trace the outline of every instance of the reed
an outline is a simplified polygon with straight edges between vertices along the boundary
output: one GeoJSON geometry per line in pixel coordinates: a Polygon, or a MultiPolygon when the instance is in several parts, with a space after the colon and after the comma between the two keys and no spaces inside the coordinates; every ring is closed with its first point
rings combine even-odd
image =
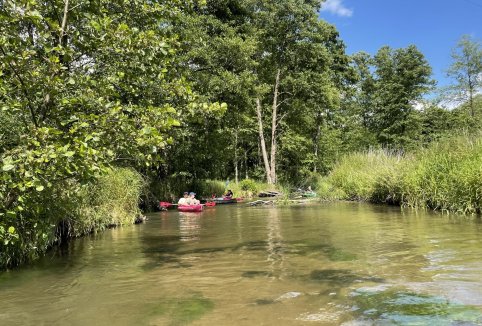
{"type": "Polygon", "coordinates": [[[396,172],[402,160],[401,154],[382,150],[378,150],[361,153],[356,153],[345,156],[339,162],[328,177],[321,180],[317,186],[317,191],[321,197],[331,199],[339,197],[338,199],[359,200],[378,202],[385,202],[394,201],[396,196],[393,192],[394,185],[396,177],[396,172]],[[337,195],[333,197],[333,192],[337,195]]]}
{"type": "Polygon", "coordinates": [[[350,154],[341,159],[330,174],[318,183],[318,192],[323,199],[337,199],[360,200],[379,203],[397,204],[408,207],[430,209],[469,214],[479,214],[482,210],[482,136],[476,136],[470,137],[465,135],[444,139],[433,143],[426,147],[404,155],[400,153],[381,150],[350,154]]]}
{"type": "Polygon", "coordinates": [[[433,144],[428,148],[420,150],[407,160],[400,171],[400,194],[403,199],[403,204],[412,207],[424,207],[438,210],[470,214],[481,214],[482,202],[482,137],[459,136],[455,138],[447,139],[433,144]]]}

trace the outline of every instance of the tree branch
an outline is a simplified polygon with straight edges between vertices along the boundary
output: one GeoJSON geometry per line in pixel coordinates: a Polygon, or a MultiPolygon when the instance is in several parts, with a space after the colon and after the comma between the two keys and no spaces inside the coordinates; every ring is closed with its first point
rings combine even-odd
{"type": "Polygon", "coordinates": [[[67,18],[69,10],[68,5],[69,7],[69,0],[64,0],[64,11],[60,34],[59,39],[59,45],[63,46],[63,42],[66,30],[67,18]]]}

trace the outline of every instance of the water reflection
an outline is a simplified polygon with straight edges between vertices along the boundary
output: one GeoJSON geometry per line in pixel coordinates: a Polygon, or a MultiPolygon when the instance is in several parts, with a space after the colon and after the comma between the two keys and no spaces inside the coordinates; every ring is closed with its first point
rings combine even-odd
{"type": "Polygon", "coordinates": [[[281,222],[278,209],[273,208],[268,210],[267,221],[267,254],[268,252],[267,261],[269,262],[270,270],[272,275],[280,275],[283,268],[284,254],[281,231],[281,222]]]}
{"type": "Polygon", "coordinates": [[[197,213],[190,213],[180,212],[179,223],[180,237],[180,241],[186,242],[189,241],[193,241],[200,240],[199,236],[201,227],[200,220],[201,214],[197,213]]]}

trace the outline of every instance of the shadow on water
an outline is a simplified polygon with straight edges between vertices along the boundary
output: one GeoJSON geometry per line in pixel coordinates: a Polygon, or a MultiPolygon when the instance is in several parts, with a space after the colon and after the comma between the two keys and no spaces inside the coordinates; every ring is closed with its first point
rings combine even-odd
{"type": "Polygon", "coordinates": [[[268,247],[268,242],[266,241],[250,241],[246,242],[243,242],[230,248],[233,251],[245,250],[252,251],[265,251],[268,247]]]}
{"type": "Polygon", "coordinates": [[[267,271],[246,271],[242,273],[241,276],[247,278],[264,277],[269,277],[273,274],[267,271]]]}
{"type": "Polygon", "coordinates": [[[351,253],[327,244],[311,244],[305,243],[295,242],[291,243],[287,250],[287,252],[296,254],[304,256],[315,254],[322,254],[326,256],[330,261],[354,261],[358,259],[356,254],[351,253]]]}
{"type": "MultiPolygon", "coordinates": [[[[301,242],[278,242],[274,245],[269,245],[268,241],[248,241],[237,244],[231,246],[185,249],[180,236],[150,236],[148,237],[143,237],[144,248],[143,252],[150,261],[143,265],[143,270],[148,270],[160,267],[169,264],[177,264],[177,267],[192,267],[189,265],[184,265],[180,263],[180,258],[187,255],[200,255],[227,252],[253,251],[268,252],[276,255],[283,254],[300,255],[304,256],[316,254],[324,255],[331,261],[352,261],[357,260],[357,255],[345,251],[327,244],[309,244],[301,242]]],[[[249,277],[244,274],[243,277],[249,277]]]]}
{"type": "Polygon", "coordinates": [[[356,274],[349,270],[345,269],[327,269],[325,270],[313,270],[309,275],[309,280],[319,282],[324,282],[336,285],[345,286],[352,283],[359,282],[364,282],[383,283],[386,281],[381,278],[356,274]]]}
{"type": "Polygon", "coordinates": [[[152,236],[143,238],[145,247],[143,251],[149,261],[143,265],[143,270],[150,270],[169,264],[177,264],[177,267],[191,267],[190,265],[182,264],[180,258],[190,255],[200,255],[226,252],[229,251],[233,252],[244,251],[266,251],[267,247],[267,241],[253,241],[245,242],[232,246],[216,247],[198,248],[181,250],[185,247],[179,236],[152,236]]]}
{"type": "Polygon", "coordinates": [[[360,289],[352,293],[352,297],[356,318],[361,321],[370,322],[377,321],[377,324],[382,324],[417,325],[478,325],[482,324],[482,312],[473,307],[451,302],[442,297],[414,293],[403,289],[399,289],[391,288],[391,289],[379,291],[378,290],[360,289]]]}

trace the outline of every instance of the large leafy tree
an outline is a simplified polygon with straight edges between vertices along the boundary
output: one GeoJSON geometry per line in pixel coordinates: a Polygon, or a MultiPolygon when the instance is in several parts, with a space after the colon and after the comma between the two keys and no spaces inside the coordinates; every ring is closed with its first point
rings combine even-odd
{"type": "Polygon", "coordinates": [[[317,13],[320,7],[320,1],[307,1],[293,0],[280,3],[269,1],[254,1],[254,24],[257,28],[257,37],[259,44],[257,55],[259,65],[252,71],[257,78],[257,84],[255,96],[258,127],[261,151],[268,183],[276,183],[278,179],[277,169],[279,152],[283,147],[283,138],[287,143],[311,144],[312,150],[308,150],[312,159],[304,163],[318,161],[318,142],[321,136],[320,129],[324,113],[336,107],[339,99],[340,77],[348,66],[348,60],[344,53],[344,47],[334,27],[319,19],[317,13]],[[301,127],[304,131],[309,130],[309,134],[295,132],[300,125],[294,121],[302,122],[304,117],[312,116],[305,120],[306,124],[301,127]],[[281,131],[284,136],[280,137],[281,131]]]}
{"type": "Polygon", "coordinates": [[[245,161],[244,159],[253,146],[252,131],[249,125],[250,94],[254,83],[250,68],[256,64],[254,58],[255,40],[250,36],[253,28],[248,24],[251,15],[245,2],[234,0],[230,1],[208,1],[206,6],[197,8],[193,14],[188,14],[174,27],[182,41],[182,54],[181,59],[184,64],[186,75],[194,90],[204,101],[219,101],[230,105],[227,115],[185,116],[189,123],[177,130],[176,141],[170,149],[168,163],[163,174],[170,176],[184,176],[188,180],[203,178],[223,178],[233,172],[238,180],[240,163],[245,161]]]}
{"type": "Polygon", "coordinates": [[[293,169],[297,166],[304,170],[317,169],[320,151],[318,144],[323,136],[320,127],[323,123],[325,113],[339,107],[341,79],[349,64],[335,28],[318,18],[319,1],[289,1],[282,4],[271,1],[245,0],[208,1],[206,6],[197,10],[195,15],[189,15],[176,28],[182,34],[184,53],[183,60],[194,89],[207,100],[227,102],[229,112],[221,119],[201,119],[179,131],[185,140],[173,149],[171,158],[186,174],[195,177],[225,177],[233,173],[238,180],[240,164],[247,171],[249,165],[253,169],[259,161],[268,182],[275,183],[278,178],[278,168],[292,176],[296,174],[293,169]]]}
{"type": "Polygon", "coordinates": [[[0,158],[2,162],[0,174],[0,238],[6,249],[12,241],[35,244],[39,242],[19,238],[37,236],[41,238],[42,234],[30,231],[38,222],[28,217],[45,218],[45,223],[52,224],[51,202],[76,191],[79,186],[95,178],[107,166],[114,164],[141,166],[150,165],[162,159],[161,150],[170,143],[170,129],[180,124],[180,117],[188,113],[218,110],[220,106],[194,106],[192,93],[180,71],[176,55],[178,37],[169,27],[180,18],[180,12],[192,10],[199,4],[194,1],[169,1],[117,0],[111,1],[22,0],[1,2],[0,9],[0,100],[2,120],[7,122],[15,133],[2,131],[0,158]]]}
{"type": "Polygon", "coordinates": [[[405,48],[393,49],[387,46],[381,48],[374,57],[375,79],[375,101],[372,116],[372,127],[379,141],[382,145],[400,148],[414,145],[417,141],[421,132],[421,123],[415,107],[425,93],[433,87],[434,83],[431,79],[431,68],[424,56],[414,45],[405,48]]]}

